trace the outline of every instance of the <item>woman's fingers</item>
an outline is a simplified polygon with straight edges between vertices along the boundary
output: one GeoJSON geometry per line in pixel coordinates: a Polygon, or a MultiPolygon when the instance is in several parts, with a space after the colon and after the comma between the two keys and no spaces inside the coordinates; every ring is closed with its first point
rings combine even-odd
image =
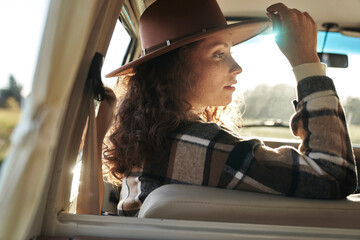
{"type": "Polygon", "coordinates": [[[304,12],[303,14],[312,22],[312,24],[316,26],[316,24],[314,20],[309,14],[308,12],[304,12]]]}
{"type": "Polygon", "coordinates": [[[281,3],[277,3],[267,8],[270,18],[273,24],[274,33],[276,34],[276,42],[281,50],[288,59],[292,66],[295,66],[304,63],[317,62],[319,61],[316,53],[317,31],[315,22],[311,16],[306,12],[304,13],[297,9],[290,9],[285,5],[281,3]]]}
{"type": "Polygon", "coordinates": [[[293,8],[294,9],[289,9],[293,12],[294,12],[300,16],[304,14],[303,13],[297,9],[293,8]]]}
{"type": "Polygon", "coordinates": [[[289,13],[290,14],[289,8],[285,5],[282,3],[276,3],[278,4],[274,4],[267,8],[267,11],[271,13],[280,13],[278,14],[282,17],[286,17],[289,13]]]}
{"type": "Polygon", "coordinates": [[[276,41],[278,42],[281,41],[281,38],[278,37],[281,35],[280,32],[282,29],[282,23],[279,14],[271,13],[267,13],[267,14],[270,19],[272,23],[273,31],[276,37],[276,41]]]}

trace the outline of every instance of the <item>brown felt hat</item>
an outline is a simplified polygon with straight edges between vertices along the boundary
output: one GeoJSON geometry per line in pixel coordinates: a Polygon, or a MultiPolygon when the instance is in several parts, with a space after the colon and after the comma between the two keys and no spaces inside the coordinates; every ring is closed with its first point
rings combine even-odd
{"type": "Polygon", "coordinates": [[[215,0],[158,0],[148,7],[141,16],[139,25],[142,48],[141,56],[137,59],[117,69],[106,75],[106,77],[111,77],[125,75],[133,72],[133,67],[175,49],[190,43],[212,36],[227,34],[231,34],[235,45],[251,38],[266,30],[270,25],[270,21],[262,20],[250,20],[228,25],[220,8],[215,0]]]}

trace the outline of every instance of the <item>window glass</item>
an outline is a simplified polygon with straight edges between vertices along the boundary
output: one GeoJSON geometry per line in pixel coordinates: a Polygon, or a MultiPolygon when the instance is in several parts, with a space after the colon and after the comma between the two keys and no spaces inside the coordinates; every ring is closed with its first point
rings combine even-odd
{"type": "Polygon", "coordinates": [[[131,37],[122,25],[120,21],[117,21],[111,41],[105,58],[102,70],[102,79],[105,85],[110,87],[114,87],[117,79],[115,78],[105,78],[105,75],[109,73],[117,68],[121,66],[122,63],[130,43],[131,37]]]}
{"type": "MultiPolygon", "coordinates": [[[[254,136],[270,138],[280,138],[295,139],[288,127],[290,118],[294,111],[292,100],[296,99],[296,81],[291,66],[287,60],[276,45],[273,34],[263,34],[232,48],[233,56],[242,68],[243,72],[237,77],[238,82],[232,106],[233,112],[238,115],[242,115],[242,124],[244,127],[240,130],[240,134],[244,136],[254,136]]],[[[327,68],[327,75],[333,79],[341,101],[346,111],[350,134],[353,143],[360,144],[360,92],[357,87],[360,74],[360,38],[345,36],[339,33],[329,33],[325,45],[324,52],[333,53],[339,53],[348,55],[348,60],[349,66],[346,68],[327,68]]],[[[318,32],[318,51],[322,50],[325,32],[318,32]]]]}

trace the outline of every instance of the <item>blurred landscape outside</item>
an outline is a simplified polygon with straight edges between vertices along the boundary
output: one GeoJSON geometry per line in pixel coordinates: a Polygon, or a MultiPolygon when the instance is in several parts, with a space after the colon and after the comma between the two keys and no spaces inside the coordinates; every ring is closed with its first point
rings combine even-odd
{"type": "Polygon", "coordinates": [[[11,133],[19,120],[21,113],[21,104],[23,104],[24,100],[30,93],[39,50],[41,46],[41,40],[49,5],[49,0],[0,0],[0,27],[1,31],[0,46],[1,57],[0,60],[0,150],[0,165],[6,155],[6,152],[9,146],[11,133]]]}
{"type": "MultiPolygon", "coordinates": [[[[236,46],[232,48],[233,56],[242,68],[243,72],[237,78],[238,82],[234,96],[235,100],[231,107],[235,111],[235,115],[242,115],[242,127],[238,133],[242,136],[253,137],[296,139],[292,134],[288,126],[290,117],[294,114],[294,107],[292,102],[296,97],[296,81],[290,65],[286,58],[282,55],[275,42],[273,34],[263,34],[236,46]]],[[[327,68],[326,72],[329,77],[333,79],[338,94],[345,111],[350,136],[353,143],[359,145],[360,143],[360,93],[359,89],[360,73],[360,38],[346,36],[339,33],[332,32],[328,34],[324,52],[344,54],[348,55],[348,62],[349,64],[347,68],[327,68]]],[[[319,53],[322,50],[325,32],[318,32],[318,44],[317,49],[319,53]]]]}
{"type": "Polygon", "coordinates": [[[17,83],[14,76],[10,75],[8,85],[6,88],[0,89],[0,162],[2,162],[5,157],[8,148],[10,143],[10,135],[12,131],[16,125],[20,116],[21,105],[23,98],[21,94],[22,86],[17,83]]]}

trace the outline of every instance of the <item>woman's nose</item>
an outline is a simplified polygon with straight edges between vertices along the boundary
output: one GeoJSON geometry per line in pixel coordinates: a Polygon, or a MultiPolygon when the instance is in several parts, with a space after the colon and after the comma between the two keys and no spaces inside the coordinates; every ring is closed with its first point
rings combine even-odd
{"type": "Polygon", "coordinates": [[[236,76],[242,72],[242,69],[238,64],[233,58],[231,55],[232,68],[231,66],[231,74],[236,76]]]}

